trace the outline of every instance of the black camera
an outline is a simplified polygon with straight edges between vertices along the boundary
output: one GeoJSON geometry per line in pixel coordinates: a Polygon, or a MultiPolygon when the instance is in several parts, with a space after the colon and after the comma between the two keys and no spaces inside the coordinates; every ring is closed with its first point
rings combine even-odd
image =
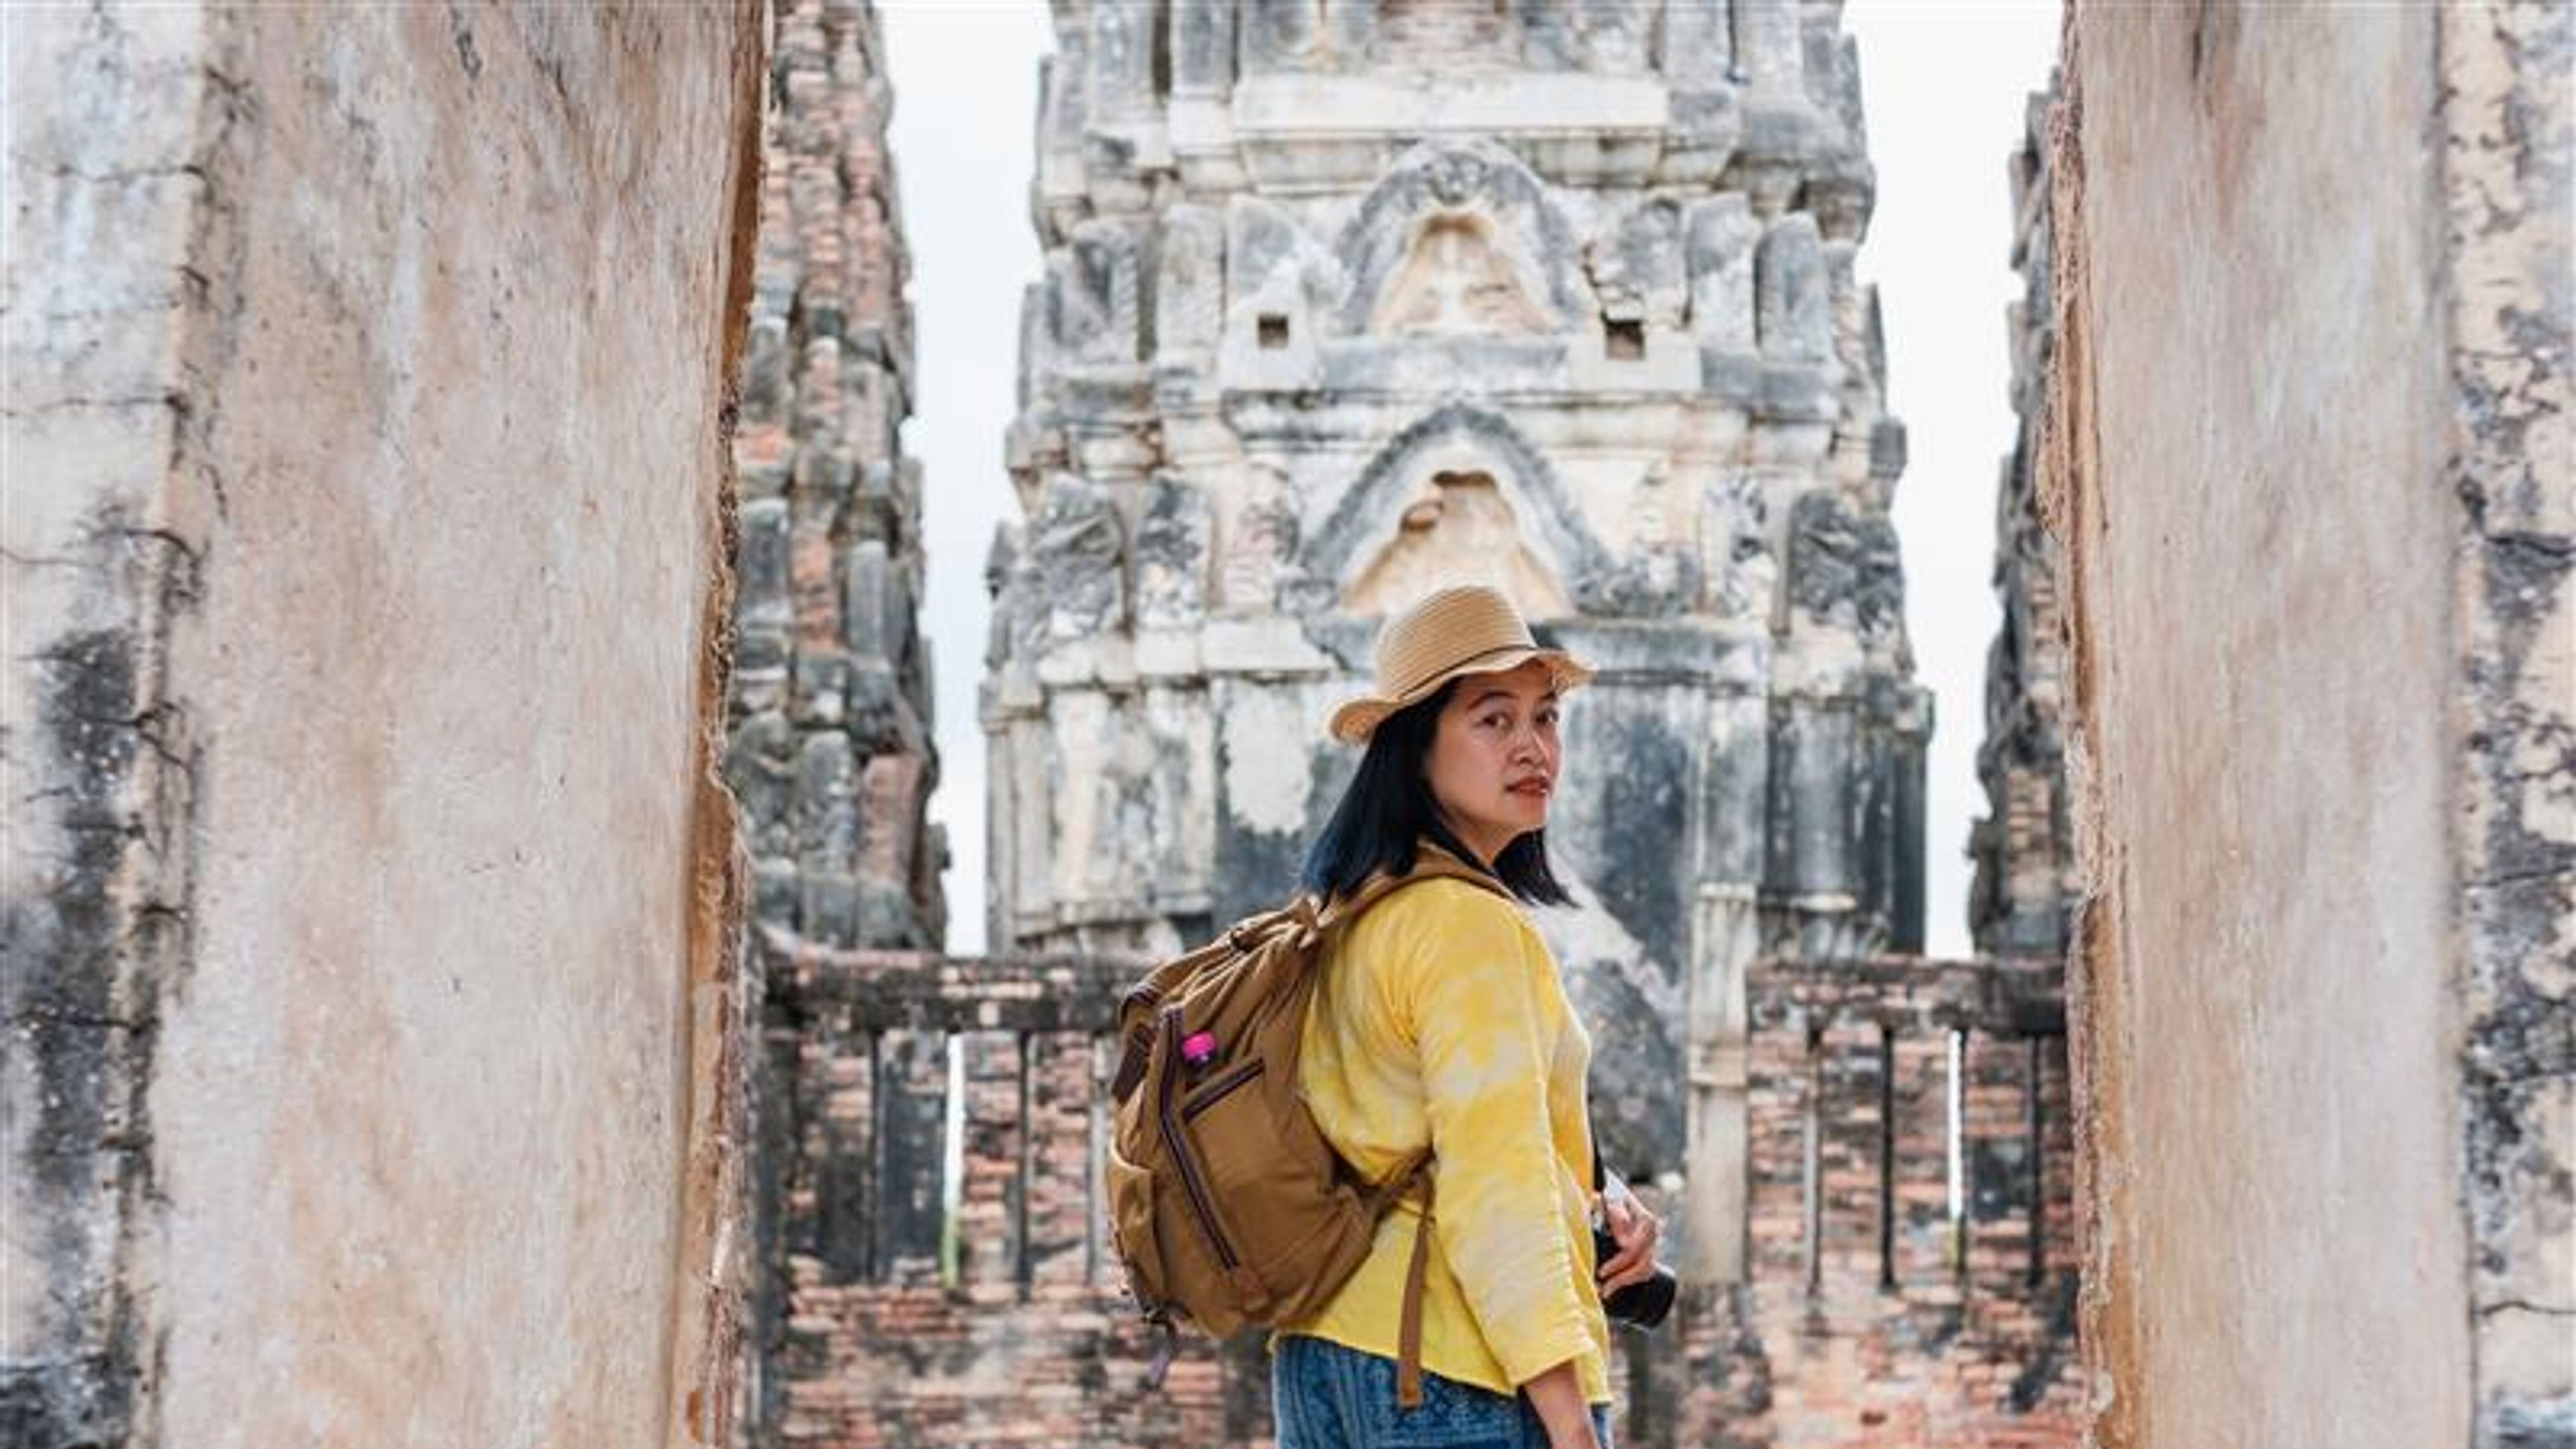
{"type": "MultiPolygon", "coordinates": [[[[1610,1321],[1643,1331],[1657,1328],[1669,1314],[1677,1295],[1677,1280],[1671,1268],[1657,1262],[1649,1279],[1627,1285],[1605,1296],[1602,1301],[1605,1314],[1610,1321]]],[[[1608,1231],[1597,1226],[1592,1229],[1597,1263],[1605,1263],[1619,1251],[1616,1241],[1608,1231]]]]}

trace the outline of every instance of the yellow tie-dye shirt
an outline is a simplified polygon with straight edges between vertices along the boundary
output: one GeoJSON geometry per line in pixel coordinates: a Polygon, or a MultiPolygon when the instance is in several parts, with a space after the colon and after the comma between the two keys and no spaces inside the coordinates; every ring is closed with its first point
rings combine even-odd
{"type": "MultiPolygon", "coordinates": [[[[1608,1329],[1593,1282],[1595,1263],[1588,1222],[1590,1151],[1586,1096],[1589,1037],[1569,1006],[1555,961],[1517,906],[1469,882],[1434,878],[1405,886],[1373,906],[1329,950],[1304,1035],[1301,1088],[1326,1138],[1370,1181],[1384,1180],[1428,1147],[1434,1154],[1434,1245],[1426,1273],[1421,1363],[1430,1372],[1506,1394],[1557,1364],[1573,1360],[1587,1400],[1608,1403],[1608,1329]]],[[[1390,1358],[1398,1353],[1401,1304],[1419,1210],[1410,1198],[1382,1220],[1368,1258],[1317,1318],[1289,1329],[1390,1358]]]]}

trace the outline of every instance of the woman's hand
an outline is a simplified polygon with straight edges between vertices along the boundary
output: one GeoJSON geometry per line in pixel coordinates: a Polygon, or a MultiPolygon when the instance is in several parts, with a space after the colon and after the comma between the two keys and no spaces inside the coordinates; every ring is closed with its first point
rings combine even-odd
{"type": "Polygon", "coordinates": [[[1597,1280],[1600,1293],[1605,1297],[1631,1284],[1645,1281],[1653,1275],[1656,1248],[1660,1234],[1660,1222],[1615,1175],[1609,1177],[1602,1196],[1605,1223],[1618,1249],[1598,1270],[1597,1280]]]}
{"type": "Polygon", "coordinates": [[[1584,1397],[1574,1361],[1570,1360],[1556,1365],[1521,1386],[1546,1429],[1550,1449],[1600,1449],[1589,1406],[1584,1397]]]}

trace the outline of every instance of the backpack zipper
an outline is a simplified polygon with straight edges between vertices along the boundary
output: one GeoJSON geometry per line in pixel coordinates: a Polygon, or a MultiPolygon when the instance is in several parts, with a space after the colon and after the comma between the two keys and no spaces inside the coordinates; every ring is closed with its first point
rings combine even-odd
{"type": "MultiPolygon", "coordinates": [[[[1180,1130],[1180,1122],[1172,1110],[1174,1074],[1167,1072],[1163,1081],[1158,1113],[1166,1148],[1181,1173],[1193,1211],[1222,1268],[1231,1276],[1240,1265],[1216,1218],[1210,1194],[1198,1174],[1197,1166],[1180,1130]]],[[[1179,1050],[1180,1011],[1173,1009],[1164,1014],[1165,1033],[1171,1055],[1166,1060],[1176,1060],[1179,1050]]]]}
{"type": "Polygon", "coordinates": [[[1206,1084],[1197,1095],[1184,1102],[1181,1119],[1185,1122],[1192,1120],[1220,1099],[1262,1074],[1264,1063],[1257,1058],[1206,1084]]]}

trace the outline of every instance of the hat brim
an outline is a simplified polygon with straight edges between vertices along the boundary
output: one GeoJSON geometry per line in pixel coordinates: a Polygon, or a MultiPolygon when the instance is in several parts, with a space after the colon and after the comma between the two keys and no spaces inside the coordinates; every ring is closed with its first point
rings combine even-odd
{"type": "Polygon", "coordinates": [[[1584,685],[1596,672],[1560,649],[1515,646],[1470,658],[1393,696],[1367,695],[1349,701],[1336,708],[1327,726],[1334,739],[1353,744],[1364,743],[1384,720],[1399,711],[1430,697],[1450,681],[1466,675],[1508,672],[1534,661],[1547,663],[1559,693],[1584,685]]]}

